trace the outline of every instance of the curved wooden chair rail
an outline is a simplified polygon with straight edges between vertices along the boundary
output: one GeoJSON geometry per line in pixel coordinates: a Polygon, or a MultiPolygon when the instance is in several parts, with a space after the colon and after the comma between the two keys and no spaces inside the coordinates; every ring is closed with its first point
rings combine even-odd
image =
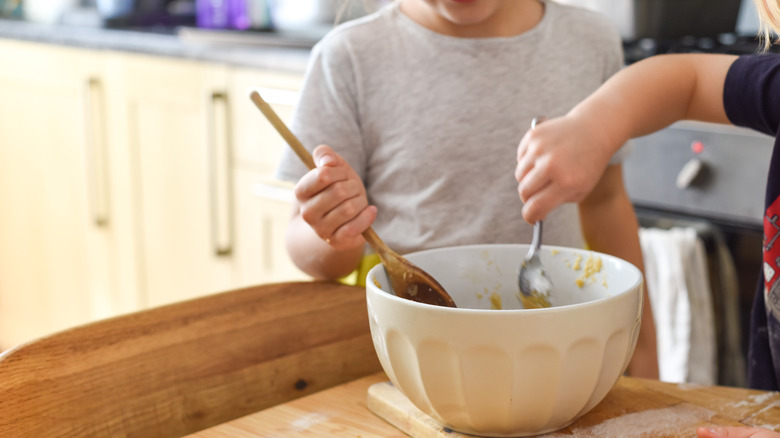
{"type": "Polygon", "coordinates": [[[381,370],[369,333],[364,288],[319,282],[301,282],[263,285],[218,294],[91,323],[21,345],[0,355],[0,437],[178,437],[381,370]]]}

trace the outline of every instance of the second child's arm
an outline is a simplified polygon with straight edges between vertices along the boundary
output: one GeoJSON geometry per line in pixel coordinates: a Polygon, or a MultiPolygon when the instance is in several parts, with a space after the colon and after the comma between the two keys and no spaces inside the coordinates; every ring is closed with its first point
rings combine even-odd
{"type": "Polygon", "coordinates": [[[553,209],[564,202],[580,202],[593,189],[604,171],[611,156],[629,139],[659,130],[678,120],[689,119],[721,123],[728,123],[723,104],[723,86],[727,71],[737,57],[728,55],[695,54],[656,55],[627,67],[612,77],[595,92],[574,108],[565,116],[547,121],[525,135],[518,148],[518,162],[515,174],[518,181],[518,194],[524,202],[523,215],[530,223],[543,218],[553,209]]]}

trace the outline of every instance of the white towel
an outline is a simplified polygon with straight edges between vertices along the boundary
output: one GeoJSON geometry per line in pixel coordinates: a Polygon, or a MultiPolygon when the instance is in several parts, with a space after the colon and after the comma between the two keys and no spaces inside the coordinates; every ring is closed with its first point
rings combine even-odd
{"type": "Polygon", "coordinates": [[[707,384],[717,384],[717,348],[713,315],[713,307],[703,244],[694,229],[677,227],[668,230],[649,228],[640,228],[640,240],[645,264],[647,288],[655,320],[658,348],[660,380],[681,383],[685,382],[707,384]]]}

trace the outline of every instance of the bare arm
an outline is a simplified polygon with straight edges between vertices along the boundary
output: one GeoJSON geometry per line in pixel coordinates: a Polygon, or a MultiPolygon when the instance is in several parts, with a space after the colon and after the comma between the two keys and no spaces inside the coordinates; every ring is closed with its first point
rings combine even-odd
{"type": "Polygon", "coordinates": [[[518,163],[515,174],[518,181],[518,193],[524,202],[523,215],[530,222],[544,218],[549,211],[565,202],[579,202],[594,188],[612,155],[629,139],[659,130],[678,120],[689,119],[722,123],[728,123],[722,101],[723,89],[726,73],[736,57],[727,55],[682,54],[655,56],[629,66],[613,76],[593,94],[570,111],[566,116],[549,120],[524,136],[518,148],[518,163]]]}
{"type": "Polygon", "coordinates": [[[678,120],[689,119],[721,123],[728,123],[722,100],[724,83],[727,71],[737,57],[729,55],[678,54],[656,56],[634,64],[615,75],[590,97],[574,108],[569,115],[595,123],[602,122],[602,126],[609,135],[615,151],[630,138],[645,135],[658,130],[678,120]]]}
{"type": "MultiPolygon", "coordinates": [[[[633,207],[623,185],[622,165],[614,165],[608,167],[594,189],[579,205],[581,225],[585,239],[591,249],[619,257],[632,263],[644,272],[644,266],[638,234],[639,227],[633,207]]],[[[629,364],[627,371],[630,376],[657,379],[659,375],[655,325],[648,295],[646,288],[643,298],[643,312],[639,336],[634,354],[629,364]]]]}
{"type": "Polygon", "coordinates": [[[376,207],[368,205],[365,189],[362,182],[350,166],[328,146],[318,146],[312,154],[317,167],[310,171],[299,180],[295,187],[296,200],[286,236],[287,250],[292,260],[301,270],[317,279],[336,279],[347,275],[357,267],[362,257],[365,241],[362,236],[362,232],[369,227],[376,217],[377,212],[376,207]]]}

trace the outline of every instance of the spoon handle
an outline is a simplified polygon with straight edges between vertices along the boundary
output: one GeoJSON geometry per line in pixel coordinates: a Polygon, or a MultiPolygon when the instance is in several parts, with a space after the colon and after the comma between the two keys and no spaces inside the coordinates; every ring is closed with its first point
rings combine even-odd
{"type": "MultiPolygon", "coordinates": [[[[540,250],[541,245],[542,229],[543,225],[541,219],[534,224],[531,246],[529,249],[528,256],[529,257],[540,250]]],[[[531,123],[531,130],[535,129],[537,125],[547,119],[543,116],[538,116],[534,117],[531,123]]]]}
{"type": "Polygon", "coordinates": [[[250,98],[284,139],[303,162],[310,170],[315,168],[316,166],[311,155],[293,133],[288,128],[268,103],[262,98],[258,92],[253,90],[250,94],[250,98]]]}
{"type": "MultiPolygon", "coordinates": [[[[250,98],[302,161],[310,169],[314,169],[316,165],[311,155],[294,134],[289,129],[269,104],[263,99],[258,92],[253,90],[250,94],[250,98]]],[[[377,254],[384,260],[386,256],[395,254],[379,237],[375,232],[372,227],[368,227],[362,234],[364,238],[372,247],[377,254]]]]}
{"type": "Polygon", "coordinates": [[[543,222],[540,220],[534,223],[534,225],[531,246],[529,250],[529,255],[539,251],[541,246],[541,242],[543,222]]]}

